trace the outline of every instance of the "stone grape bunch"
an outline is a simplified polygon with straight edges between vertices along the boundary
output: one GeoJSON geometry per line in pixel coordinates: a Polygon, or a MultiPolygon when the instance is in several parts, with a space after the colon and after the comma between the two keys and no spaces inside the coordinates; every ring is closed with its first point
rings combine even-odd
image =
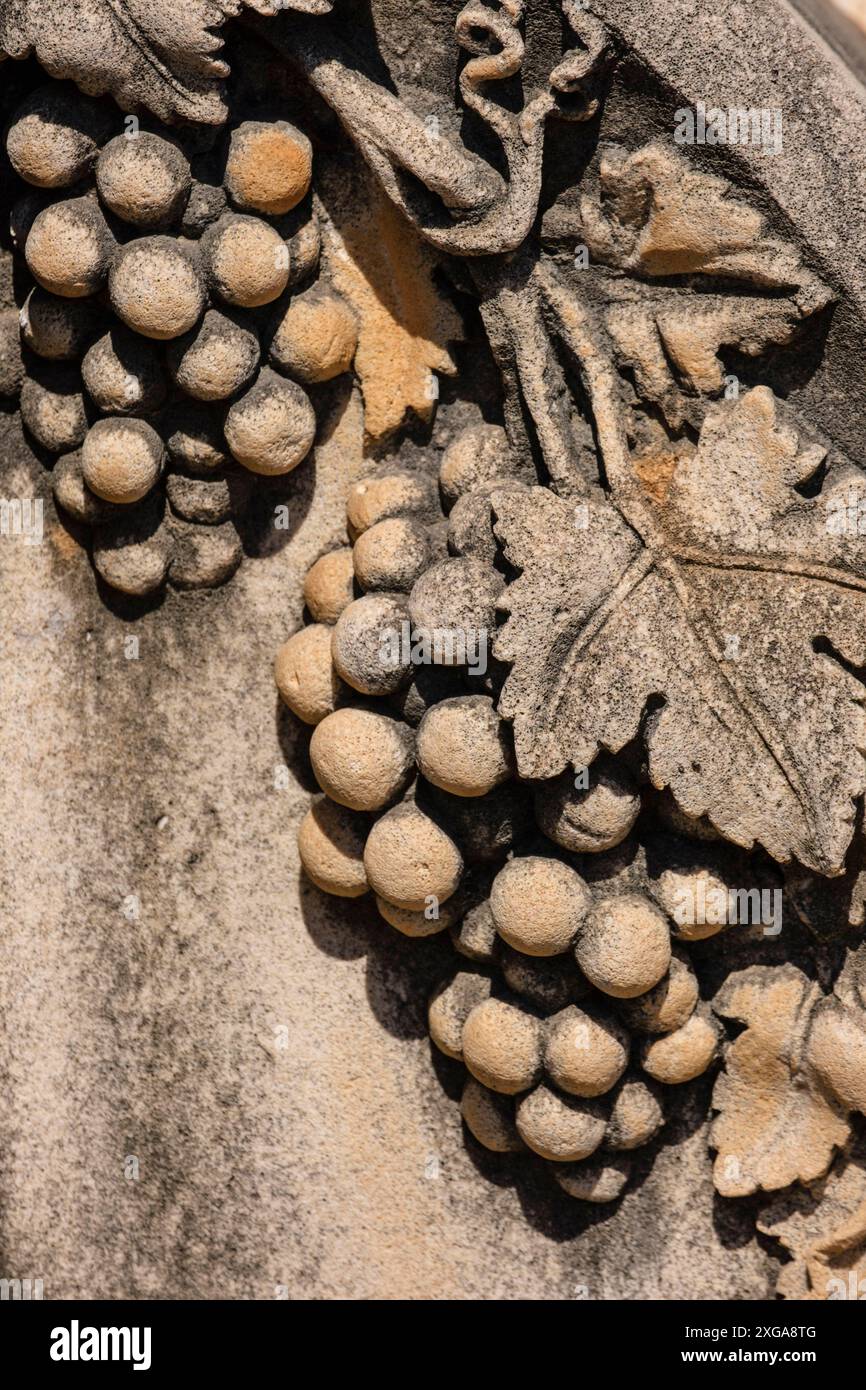
{"type": "Polygon", "coordinates": [[[18,394],[24,427],[53,463],[53,488],[58,507],[76,522],[92,528],[93,564],[105,583],[130,595],[145,596],[169,581],[178,588],[210,587],[226,580],[241,562],[242,546],[232,519],[259,479],[287,474],[305,460],[315,440],[316,416],[308,389],[350,369],[358,341],[355,313],[320,273],[321,232],[311,189],[313,150],[307,135],[286,121],[243,120],[222,131],[147,129],[59,82],[33,91],[14,114],[4,135],[8,159],[24,187],[11,212],[11,234],[26,295],[20,310],[4,310],[0,322],[0,394],[18,394]]]}
{"type": "Polygon", "coordinates": [[[310,620],[276,654],[275,678],[283,702],[312,729],[309,758],[323,794],[308,811],[299,833],[299,854],[308,878],[324,892],[353,899],[371,891],[384,922],[413,938],[448,931],[462,962],[429,1004],[429,1033],[439,1049],[466,1065],[462,1118],[478,1142],[495,1151],[529,1150],[547,1159],[565,1192],[589,1202],[618,1198],[628,1180],[631,1151],[651,1141],[664,1124],[664,1092],[704,1074],[721,1052],[722,1030],[701,996],[688,945],[721,930],[721,923],[684,920],[676,909],[684,894],[725,888],[724,848],[711,844],[712,833],[668,808],[667,836],[650,865],[627,852],[646,793],[629,761],[601,753],[583,778],[571,771],[549,781],[529,782],[517,776],[509,725],[496,712],[505,671],[475,634],[492,639],[506,579],[495,533],[491,494],[525,484],[501,427],[482,423],[462,430],[446,448],[439,468],[380,461],[351,487],[347,507],[348,544],[320,556],[308,573],[303,594],[310,620]],[[423,643],[432,632],[455,640],[423,643]]]}

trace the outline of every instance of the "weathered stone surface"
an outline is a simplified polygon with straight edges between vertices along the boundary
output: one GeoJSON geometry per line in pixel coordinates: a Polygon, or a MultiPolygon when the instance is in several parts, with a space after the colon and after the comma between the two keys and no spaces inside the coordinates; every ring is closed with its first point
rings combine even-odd
{"type": "Polygon", "coordinates": [[[864,1199],[858,1117],[866,1114],[864,915],[864,283],[860,208],[865,117],[852,74],[780,0],[698,15],[693,5],[530,0],[416,6],[405,0],[92,1],[74,20],[59,0],[10,0],[0,16],[4,68],[1,203],[12,233],[0,254],[1,821],[0,1247],[19,1272],[41,1272],[48,1297],[591,1298],[823,1298],[862,1269],[864,1199]],[[699,102],[758,109],[744,139],[679,137],[699,102]]]}

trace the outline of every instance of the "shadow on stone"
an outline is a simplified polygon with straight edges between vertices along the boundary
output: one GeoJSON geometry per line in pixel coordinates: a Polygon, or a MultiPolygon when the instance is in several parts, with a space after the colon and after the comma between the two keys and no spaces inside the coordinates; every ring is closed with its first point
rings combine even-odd
{"type": "Polygon", "coordinates": [[[451,952],[450,943],[442,941],[441,936],[418,940],[403,938],[379,917],[372,895],[350,900],[330,898],[302,876],[301,911],[306,929],[318,948],[333,959],[355,960],[363,956],[366,962],[365,979],[367,998],[375,1018],[394,1037],[407,1041],[427,1036],[427,1002],[430,994],[447,969],[451,952]]]}

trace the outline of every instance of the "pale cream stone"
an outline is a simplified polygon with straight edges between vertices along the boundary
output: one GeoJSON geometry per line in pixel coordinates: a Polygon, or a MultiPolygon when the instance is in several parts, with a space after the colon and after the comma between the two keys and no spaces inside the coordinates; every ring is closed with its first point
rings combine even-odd
{"type": "Polygon", "coordinates": [[[286,244],[274,228],[259,218],[226,214],[205,231],[200,242],[213,288],[222,299],[234,306],[252,308],[271,303],[281,295],[288,284],[290,255],[286,244]]]}
{"type": "Polygon", "coordinates": [[[143,421],[119,418],[107,418],[94,423],[82,445],[82,464],[84,479],[91,491],[104,500],[120,504],[130,504],[141,499],[153,488],[160,476],[164,459],[164,449],[159,434],[143,421]]]}
{"type": "Polygon", "coordinates": [[[279,650],[275,662],[275,680],[281,698],[297,717],[307,724],[316,725],[335,710],[341,684],[331,661],[331,628],[321,624],[312,624],[302,629],[287,640],[279,650]]]}
{"type": "Polygon", "coordinates": [[[557,1162],[573,1162],[587,1157],[597,1149],[604,1136],[605,1120],[603,1112],[595,1102],[579,1100],[563,1096],[546,1086],[541,1085],[518,1103],[516,1114],[516,1124],[519,1135],[529,1147],[544,1158],[557,1162]]]}
{"type": "Polygon", "coordinates": [[[316,419],[311,402],[302,388],[267,368],[261,371],[256,381],[229,409],[225,424],[225,436],[232,454],[238,462],[252,472],[266,476],[280,475],[292,471],[307,457],[315,439],[316,419]]]}
{"type": "Polygon", "coordinates": [[[559,1089],[580,1097],[595,1097],[610,1091],[620,1078],[628,1064],[630,1041],[628,1033],[615,1019],[607,1019],[572,1006],[552,1018],[545,1048],[545,1068],[559,1089]]]}
{"type": "Polygon", "coordinates": [[[485,1087],[471,1075],[465,1083],[461,1099],[461,1115],[467,1127],[475,1139],[484,1147],[494,1152],[503,1153],[523,1150],[523,1144],[516,1130],[511,1109],[512,1102],[485,1087]]]}
{"type": "Polygon", "coordinates": [[[683,1026],[672,1032],[644,1044],[641,1059],[644,1070],[654,1079],[667,1085],[682,1084],[704,1073],[717,1055],[720,1041],[719,1026],[706,1014],[696,1011],[683,1026]]]}
{"type": "Polygon", "coordinates": [[[358,343],[358,325],[354,314],[347,302],[339,295],[325,286],[319,284],[291,298],[275,329],[270,346],[270,358],[277,368],[305,384],[328,381],[345,372],[351,367],[358,343]]]}
{"type": "Polygon", "coordinates": [[[303,867],[311,881],[323,891],[339,897],[354,898],[366,892],[368,887],[363,862],[363,850],[367,824],[364,818],[324,798],[313,806],[304,818],[298,836],[298,848],[303,867]]]}
{"type": "Polygon", "coordinates": [[[503,1094],[516,1094],[526,1090],[537,1080],[541,1069],[542,1030],[539,1021],[533,1016],[502,1000],[488,999],[472,1010],[465,1023],[462,1039],[464,1060],[471,1074],[486,1087],[503,1094]]]}
{"type": "Polygon", "coordinates": [[[354,571],[352,548],[343,547],[327,553],[319,558],[308,571],[304,581],[304,602],[316,623],[334,624],[354,597],[353,588],[354,571]]]}
{"type": "Polygon", "coordinates": [[[671,958],[671,945],[668,924],[658,909],[646,899],[636,893],[604,898],[594,905],[579,936],[575,950],[577,962],[591,983],[604,992],[615,997],[629,999],[645,993],[656,985],[668,970],[671,958]]]}
{"type": "Polygon", "coordinates": [[[174,238],[152,235],[127,243],[119,252],[112,267],[109,284],[111,301],[116,313],[128,327],[148,338],[169,341],[188,331],[200,318],[205,306],[205,291],[200,274],[192,258],[174,238]]]}
{"type": "Polygon", "coordinates": [[[443,829],[413,803],[403,803],[384,814],[373,826],[366,844],[364,857],[368,879],[375,892],[396,906],[415,911],[423,910],[432,899],[442,904],[454,893],[460,881],[464,864],[459,849],[443,829]]]}
{"type": "Polygon", "coordinates": [[[556,860],[538,856],[511,859],[493,881],[490,897],[491,910],[500,936],[514,948],[532,956],[553,956],[569,950],[590,907],[590,895],[584,881],[572,868],[556,860]]]}
{"type": "Polygon", "coordinates": [[[344,708],[327,715],[316,727],[310,746],[310,757],[314,773],[321,787],[334,801],[359,811],[374,811],[385,807],[405,790],[414,769],[414,738],[408,726],[392,716],[366,709],[344,708]]]}
{"type": "Polygon", "coordinates": [[[481,796],[509,778],[514,770],[514,761],[507,728],[499,718],[490,697],[472,695],[445,700],[435,705],[424,715],[418,730],[418,760],[420,769],[428,781],[452,794],[465,797],[481,796]]]}

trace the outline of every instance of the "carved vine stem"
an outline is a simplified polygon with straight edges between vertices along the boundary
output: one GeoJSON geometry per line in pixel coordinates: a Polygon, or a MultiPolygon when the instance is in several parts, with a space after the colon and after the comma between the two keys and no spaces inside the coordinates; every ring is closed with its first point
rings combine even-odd
{"type": "Polygon", "coordinates": [[[428,241],[439,250],[459,256],[485,256],[511,251],[522,245],[530,233],[537,213],[540,193],[545,121],[553,113],[579,122],[591,118],[599,108],[591,86],[609,62],[611,51],[606,29],[571,0],[565,0],[564,12],[583,47],[569,52],[550,75],[548,89],[538,94],[518,115],[508,111],[486,96],[487,85],[519,74],[526,49],[519,27],[524,15],[524,0],[503,0],[498,11],[472,0],[457,17],[456,42],[471,55],[459,78],[464,103],[491,129],[503,146],[508,172],[506,181],[482,159],[435,130],[358,67],[358,59],[336,35],[315,25],[263,24],[259,33],[288,60],[301,65],[311,85],[335,112],[392,201],[409,217],[428,241]]]}
{"type": "Polygon", "coordinates": [[[505,387],[504,411],[506,428],[515,450],[531,455],[532,443],[523,412],[528,411],[553,490],[563,496],[585,496],[589,489],[574,465],[575,444],[571,428],[571,404],[565,377],[550,344],[538,294],[532,279],[535,272],[534,258],[528,250],[521,256],[474,261],[470,267],[479,292],[482,320],[505,387]]]}

